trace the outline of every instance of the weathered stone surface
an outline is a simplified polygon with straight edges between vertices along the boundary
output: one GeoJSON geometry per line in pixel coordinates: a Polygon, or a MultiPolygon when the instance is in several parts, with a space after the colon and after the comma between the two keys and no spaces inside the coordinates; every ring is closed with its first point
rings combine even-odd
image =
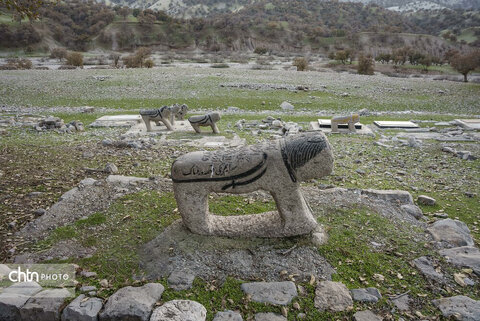
{"type": "Polygon", "coordinates": [[[453,264],[458,266],[471,268],[478,275],[480,275],[480,251],[478,248],[471,246],[463,246],[465,247],[460,247],[448,249],[441,250],[440,254],[446,257],[449,262],[453,264]]]}
{"type": "Polygon", "coordinates": [[[453,297],[443,298],[433,301],[433,303],[437,308],[441,310],[443,316],[448,317],[454,316],[457,319],[464,321],[476,321],[480,320],[480,301],[476,301],[468,297],[464,296],[455,296],[453,297]]]}
{"type": "Polygon", "coordinates": [[[410,299],[409,295],[403,295],[401,296],[391,300],[398,310],[402,311],[406,311],[410,309],[409,303],[410,305],[410,299]]]}
{"type": "Polygon", "coordinates": [[[0,294],[0,320],[5,321],[15,321],[20,320],[20,308],[24,306],[27,301],[34,295],[42,290],[41,286],[35,282],[26,282],[24,283],[17,283],[3,290],[0,294]]]}
{"type": "Polygon", "coordinates": [[[432,263],[427,257],[423,256],[412,261],[412,262],[420,271],[424,276],[434,281],[444,283],[445,281],[443,274],[436,271],[432,263]]]}
{"type": "Polygon", "coordinates": [[[419,197],[418,195],[417,201],[419,204],[431,206],[435,205],[436,201],[434,198],[424,195],[420,195],[419,197]]]}
{"type": "Polygon", "coordinates": [[[288,321],[286,320],[288,319],[281,315],[269,312],[270,313],[257,313],[255,316],[255,321],[288,321]]]}
{"type": "Polygon", "coordinates": [[[95,291],[98,289],[94,286],[83,286],[80,288],[80,292],[83,292],[81,293],[95,291]]]}
{"type": "Polygon", "coordinates": [[[354,316],[354,320],[357,321],[382,321],[383,319],[382,317],[375,315],[372,311],[368,310],[364,311],[360,311],[355,313],[354,316]]]}
{"type": "Polygon", "coordinates": [[[256,302],[264,303],[268,303],[282,305],[287,305],[298,295],[296,287],[294,282],[289,281],[284,282],[263,282],[245,283],[241,285],[242,290],[248,295],[250,295],[252,300],[256,302]]]}
{"type": "Polygon", "coordinates": [[[309,233],[318,225],[299,188],[299,182],[320,177],[330,174],[333,168],[333,155],[328,141],[323,133],[315,132],[305,134],[292,136],[271,142],[229,150],[221,150],[189,153],[178,158],[173,164],[171,173],[176,200],[184,223],[192,232],[204,235],[259,237],[282,237],[309,233]],[[208,193],[213,192],[231,193],[235,194],[252,192],[261,189],[267,191],[275,196],[278,211],[252,215],[230,216],[211,215],[208,211],[208,193]]]}
{"type": "Polygon", "coordinates": [[[103,311],[99,314],[99,321],[132,320],[146,321],[149,320],[153,306],[161,297],[165,288],[161,284],[155,283],[150,283],[140,287],[133,287],[129,286],[121,289],[114,293],[108,300],[103,311]]]}
{"type": "Polygon", "coordinates": [[[423,217],[423,213],[421,209],[417,206],[412,204],[404,204],[406,205],[402,205],[401,208],[403,210],[410,215],[416,218],[417,219],[419,219],[423,217]]]}
{"type": "Polygon", "coordinates": [[[317,286],[315,293],[315,306],[318,310],[322,311],[326,310],[336,312],[350,310],[353,308],[353,303],[352,298],[349,291],[346,286],[342,283],[338,282],[326,281],[321,281],[317,286]]]}
{"type": "Polygon", "coordinates": [[[354,301],[367,302],[378,302],[378,300],[383,297],[377,289],[373,287],[369,287],[371,288],[367,288],[353,289],[351,291],[352,297],[354,301]]]}
{"type": "Polygon", "coordinates": [[[4,264],[0,264],[0,280],[2,280],[8,276],[8,275],[11,271],[11,270],[8,266],[4,264]]]}
{"type": "Polygon", "coordinates": [[[446,243],[452,247],[473,246],[473,240],[470,234],[470,231],[466,225],[466,224],[458,220],[444,219],[436,222],[428,228],[428,230],[436,241],[446,243]]]}
{"type": "Polygon", "coordinates": [[[289,111],[294,110],[294,106],[291,104],[285,101],[281,103],[280,107],[284,110],[285,110],[289,111]]]}
{"type": "Polygon", "coordinates": [[[73,294],[67,289],[48,289],[38,293],[29,299],[25,305],[20,309],[21,321],[49,321],[60,320],[60,312],[66,299],[73,294]]]}
{"type": "Polygon", "coordinates": [[[213,320],[214,321],[243,321],[243,319],[241,315],[237,312],[231,311],[226,311],[222,312],[218,312],[215,316],[213,320]]]}
{"type": "Polygon", "coordinates": [[[74,300],[63,310],[62,315],[62,321],[98,321],[98,315],[103,305],[103,300],[99,298],[89,298],[82,294],[74,300]]]}
{"type": "Polygon", "coordinates": [[[207,312],[205,308],[199,303],[194,301],[186,300],[172,300],[155,309],[152,314],[150,321],[184,321],[188,320],[201,321],[205,321],[207,312]]]}
{"type": "Polygon", "coordinates": [[[177,291],[184,290],[191,288],[194,280],[195,279],[195,275],[191,273],[180,271],[175,271],[170,274],[170,275],[168,279],[168,283],[169,287],[177,291]]]}
{"type": "Polygon", "coordinates": [[[188,120],[194,129],[196,133],[201,133],[200,127],[204,127],[209,126],[212,128],[213,133],[217,134],[221,133],[220,132],[216,124],[220,119],[221,117],[219,113],[218,112],[214,112],[205,115],[199,116],[193,116],[188,118],[188,120]]]}
{"type": "Polygon", "coordinates": [[[391,202],[397,202],[403,204],[413,204],[413,199],[410,193],[406,191],[398,190],[380,190],[368,189],[366,190],[362,190],[362,194],[366,195],[370,195],[383,200],[391,202]]]}

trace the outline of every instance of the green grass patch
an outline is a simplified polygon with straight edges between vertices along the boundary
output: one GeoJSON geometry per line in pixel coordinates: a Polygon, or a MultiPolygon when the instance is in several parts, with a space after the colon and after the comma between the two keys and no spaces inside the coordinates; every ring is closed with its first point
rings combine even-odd
{"type": "Polygon", "coordinates": [[[217,215],[228,216],[242,215],[249,214],[255,214],[267,212],[276,210],[276,206],[274,202],[270,200],[258,201],[260,200],[254,200],[250,198],[246,198],[241,196],[222,196],[224,197],[214,198],[209,202],[209,211],[217,215]]]}

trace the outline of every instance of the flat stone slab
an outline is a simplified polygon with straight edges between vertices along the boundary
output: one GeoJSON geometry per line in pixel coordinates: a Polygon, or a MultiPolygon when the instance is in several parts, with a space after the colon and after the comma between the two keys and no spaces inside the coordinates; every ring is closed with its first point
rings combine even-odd
{"type": "Polygon", "coordinates": [[[369,287],[371,288],[352,289],[351,291],[352,297],[354,301],[365,302],[371,302],[375,303],[379,301],[378,300],[382,298],[382,296],[378,290],[379,289],[377,289],[373,287],[369,287]]]}
{"type": "Polygon", "coordinates": [[[394,299],[391,300],[391,301],[395,306],[398,310],[402,311],[406,311],[410,309],[410,302],[411,300],[408,294],[407,295],[403,295],[394,299]]]}
{"type": "Polygon", "coordinates": [[[193,282],[195,278],[195,275],[189,272],[179,271],[175,271],[170,274],[170,275],[167,281],[170,288],[174,289],[175,291],[179,291],[188,289],[192,287],[193,282]]]}
{"type": "Polygon", "coordinates": [[[48,289],[38,293],[29,299],[27,303],[20,309],[21,321],[46,321],[59,320],[61,308],[63,307],[65,300],[73,295],[73,293],[66,289],[48,289]]]}
{"type": "Polygon", "coordinates": [[[454,121],[462,127],[467,129],[480,130],[480,119],[455,119],[454,121]]]}
{"type": "Polygon", "coordinates": [[[423,256],[412,261],[412,262],[420,271],[427,278],[437,282],[444,283],[445,279],[443,274],[436,271],[434,267],[432,262],[427,257],[423,256]]]}
{"type": "Polygon", "coordinates": [[[344,284],[339,282],[327,281],[321,281],[317,286],[315,292],[315,296],[314,303],[316,308],[320,311],[326,311],[339,312],[353,309],[353,301],[350,292],[344,284]]]}
{"type": "Polygon", "coordinates": [[[463,321],[476,321],[480,320],[480,301],[476,301],[468,297],[464,296],[455,296],[453,297],[443,298],[433,301],[433,303],[442,313],[444,317],[456,316],[455,319],[459,319],[463,321]],[[460,316],[460,318],[457,317],[460,316]]]}
{"type": "Polygon", "coordinates": [[[175,300],[167,302],[153,311],[150,321],[184,321],[188,320],[201,321],[205,321],[207,312],[204,306],[197,302],[188,300],[175,300]]]}
{"type": "Polygon", "coordinates": [[[480,251],[478,248],[471,246],[464,246],[455,248],[440,250],[439,253],[447,258],[450,263],[462,267],[466,267],[470,268],[478,275],[480,275],[480,251]]]}
{"type": "Polygon", "coordinates": [[[355,321],[382,321],[383,319],[382,317],[375,315],[372,311],[368,310],[364,311],[360,311],[355,313],[354,316],[353,315],[355,321]]]}
{"type": "Polygon", "coordinates": [[[103,311],[99,316],[100,321],[131,320],[148,321],[155,303],[160,299],[164,291],[164,287],[158,283],[150,283],[140,287],[132,287],[130,286],[122,288],[113,294],[108,300],[103,311]]]}
{"type": "Polygon", "coordinates": [[[251,296],[252,301],[263,303],[267,303],[279,305],[287,305],[298,295],[296,287],[294,282],[289,281],[284,282],[263,282],[245,283],[240,286],[243,292],[251,296]]]}
{"type": "Polygon", "coordinates": [[[416,124],[410,121],[375,121],[373,122],[377,127],[382,128],[419,128],[419,125],[416,124]]]}
{"type": "Polygon", "coordinates": [[[103,300],[99,298],[89,298],[82,294],[74,300],[63,310],[62,315],[62,321],[98,321],[98,314],[102,308],[103,304],[103,300]]]}
{"type": "Polygon", "coordinates": [[[92,127],[130,127],[141,122],[142,120],[140,115],[113,115],[111,116],[103,116],[97,119],[88,126],[92,127]]]}
{"type": "Polygon", "coordinates": [[[361,191],[362,195],[372,196],[378,199],[381,199],[386,201],[399,203],[404,204],[413,204],[413,198],[411,194],[409,192],[400,190],[384,190],[366,189],[368,190],[363,190],[361,191]]]}
{"type": "Polygon", "coordinates": [[[243,321],[243,319],[240,313],[232,311],[229,310],[229,311],[218,312],[215,316],[213,320],[214,321],[243,321]]]}
{"type": "MultiPolygon", "coordinates": [[[[317,131],[321,131],[327,133],[331,133],[331,119],[318,119],[317,121],[311,122],[310,121],[309,128],[310,130],[317,131]]],[[[356,132],[350,134],[369,135],[374,135],[374,134],[371,128],[365,125],[360,123],[355,123],[356,132]]],[[[344,124],[341,124],[337,127],[339,127],[339,132],[342,133],[350,133],[348,129],[348,125],[344,124]]]]}
{"type": "Polygon", "coordinates": [[[24,283],[17,283],[7,288],[3,289],[2,293],[0,293],[0,320],[5,321],[15,321],[20,320],[20,308],[24,306],[27,301],[34,295],[41,291],[42,287],[35,282],[26,282],[24,283]]]}
{"type": "Polygon", "coordinates": [[[257,313],[255,316],[255,321],[287,321],[287,317],[286,319],[284,316],[270,312],[268,313],[257,313]]]}
{"type": "Polygon", "coordinates": [[[436,222],[429,227],[428,230],[434,239],[434,240],[438,242],[445,243],[450,247],[473,246],[474,243],[469,230],[465,223],[458,220],[447,219],[443,219],[436,222]]]}
{"type": "Polygon", "coordinates": [[[190,132],[194,133],[194,129],[187,120],[177,120],[172,126],[174,131],[167,130],[169,129],[160,122],[160,126],[155,125],[152,121],[151,125],[152,127],[152,132],[147,132],[147,128],[144,122],[142,121],[140,115],[140,121],[132,126],[126,133],[128,135],[150,135],[158,133],[166,134],[170,134],[176,132],[190,132]]]}

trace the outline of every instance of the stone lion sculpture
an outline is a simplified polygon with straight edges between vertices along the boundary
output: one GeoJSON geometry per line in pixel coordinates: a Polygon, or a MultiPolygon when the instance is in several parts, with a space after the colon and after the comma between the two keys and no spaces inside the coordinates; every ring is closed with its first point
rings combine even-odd
{"type": "Polygon", "coordinates": [[[178,105],[180,104],[175,104],[170,107],[172,112],[171,120],[171,124],[174,125],[175,123],[175,118],[179,120],[184,120],[184,118],[186,115],[188,110],[188,106],[186,104],[178,105]]]}
{"type": "Polygon", "coordinates": [[[357,114],[352,114],[350,115],[333,117],[331,121],[331,126],[332,132],[339,132],[338,127],[339,124],[348,124],[348,128],[349,132],[356,132],[355,123],[359,122],[359,115],[357,114]]]}
{"type": "Polygon", "coordinates": [[[168,130],[173,131],[174,129],[171,123],[172,113],[172,109],[168,106],[164,106],[158,109],[148,110],[140,110],[140,114],[142,118],[146,125],[147,132],[152,132],[151,121],[154,121],[157,125],[161,122],[166,126],[168,130]]]}
{"type": "Polygon", "coordinates": [[[323,133],[316,132],[291,136],[272,142],[226,150],[192,152],[179,157],[172,165],[171,174],[176,201],[184,223],[192,232],[204,235],[254,237],[283,237],[309,233],[316,228],[317,223],[299,188],[300,182],[329,175],[333,168],[333,156],[331,146],[323,133]],[[208,197],[211,192],[236,194],[253,192],[259,190],[264,190],[270,193],[275,200],[278,211],[260,214],[224,217],[210,214],[208,210],[208,197]]]}
{"type": "Polygon", "coordinates": [[[205,115],[192,116],[188,118],[188,120],[195,131],[197,133],[201,133],[200,127],[206,127],[210,126],[212,129],[213,133],[218,134],[220,133],[218,128],[216,124],[220,119],[221,118],[220,113],[216,112],[212,112],[205,115]]]}

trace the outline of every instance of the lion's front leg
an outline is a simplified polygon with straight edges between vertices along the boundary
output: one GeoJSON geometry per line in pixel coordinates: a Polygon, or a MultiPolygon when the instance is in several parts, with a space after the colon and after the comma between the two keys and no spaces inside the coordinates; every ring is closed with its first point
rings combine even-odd
{"type": "Polygon", "coordinates": [[[290,188],[282,188],[271,192],[277,206],[277,208],[283,223],[283,227],[285,232],[290,235],[305,234],[315,229],[318,224],[309,206],[306,202],[298,186],[293,186],[290,188]]]}

